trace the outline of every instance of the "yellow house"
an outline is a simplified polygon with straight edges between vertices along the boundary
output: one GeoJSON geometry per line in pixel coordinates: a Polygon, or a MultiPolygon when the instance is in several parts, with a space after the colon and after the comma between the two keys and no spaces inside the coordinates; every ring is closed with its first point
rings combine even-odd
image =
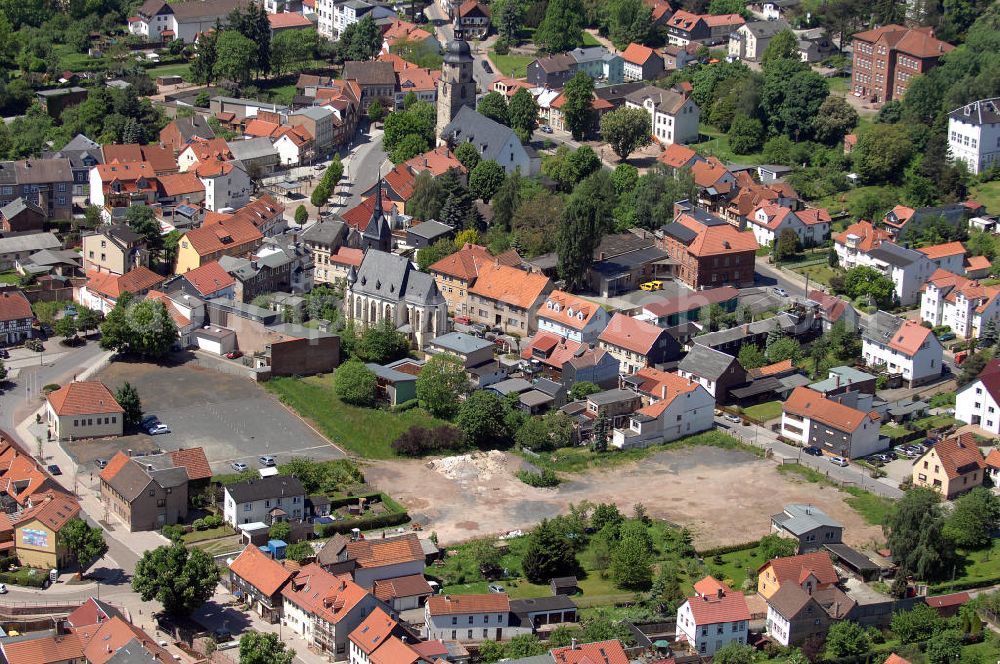
{"type": "Polygon", "coordinates": [[[55,491],[50,491],[33,500],[33,506],[24,512],[14,525],[15,531],[15,548],[16,554],[22,565],[44,569],[57,569],[69,563],[69,555],[60,535],[62,528],[72,519],[80,514],[81,508],[75,498],[55,491]]]}
{"type": "Polygon", "coordinates": [[[766,599],[770,599],[780,588],[784,584],[789,583],[797,585],[810,594],[814,591],[829,588],[839,581],[838,575],[832,564],[830,557],[825,551],[811,553],[770,560],[758,569],[758,593],[766,599]]]}
{"type": "Polygon", "coordinates": [[[207,263],[217,260],[223,256],[241,256],[256,250],[262,242],[264,236],[250,220],[241,217],[237,215],[225,215],[212,223],[206,222],[203,226],[189,231],[181,237],[178,243],[177,263],[174,273],[183,274],[207,263]]]}
{"type": "Polygon", "coordinates": [[[914,462],[912,476],[914,486],[930,487],[942,494],[944,498],[949,499],[982,485],[986,471],[986,462],[972,434],[967,433],[940,441],[928,450],[914,462]]]}

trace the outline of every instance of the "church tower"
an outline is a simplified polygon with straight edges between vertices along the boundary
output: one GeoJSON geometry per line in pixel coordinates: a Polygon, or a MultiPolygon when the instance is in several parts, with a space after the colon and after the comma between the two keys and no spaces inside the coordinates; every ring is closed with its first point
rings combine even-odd
{"type": "Polygon", "coordinates": [[[438,84],[436,133],[442,144],[446,140],[441,136],[443,131],[456,115],[463,105],[474,109],[476,102],[476,86],[473,76],[473,60],[468,42],[458,39],[454,39],[448,42],[443,61],[442,74],[438,84]]]}

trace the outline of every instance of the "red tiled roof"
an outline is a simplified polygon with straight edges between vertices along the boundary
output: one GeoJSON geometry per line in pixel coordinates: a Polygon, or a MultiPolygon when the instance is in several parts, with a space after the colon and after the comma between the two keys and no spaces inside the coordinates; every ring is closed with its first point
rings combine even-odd
{"type": "Polygon", "coordinates": [[[990,468],[1000,470],[1000,450],[994,449],[996,448],[991,448],[988,454],[985,459],[985,462],[990,468]]]}
{"type": "Polygon", "coordinates": [[[270,597],[277,593],[291,577],[290,572],[278,562],[264,554],[257,546],[250,543],[230,565],[231,572],[252,585],[265,596],[270,597]]]}
{"type": "Polygon", "coordinates": [[[107,464],[100,474],[100,478],[106,482],[113,480],[121,469],[130,462],[130,457],[122,451],[118,451],[107,464]]]}
{"type": "Polygon", "coordinates": [[[157,176],[152,166],[149,162],[130,162],[124,163],[115,161],[110,163],[100,164],[95,167],[103,183],[107,184],[115,181],[126,182],[136,181],[141,178],[152,180],[157,176]]]}
{"type": "MultiPolygon", "coordinates": [[[[374,194],[364,199],[360,204],[341,214],[341,219],[349,226],[363,232],[367,227],[374,212],[377,198],[374,194]]],[[[382,202],[382,211],[387,214],[393,210],[394,204],[388,197],[383,197],[382,202]]]]}
{"type": "Polygon", "coordinates": [[[845,230],[834,237],[835,243],[846,245],[848,236],[855,235],[861,238],[857,245],[858,252],[866,253],[878,247],[882,241],[886,241],[891,239],[891,235],[883,229],[877,228],[869,221],[862,220],[850,225],[845,230]]]}
{"type": "Polygon", "coordinates": [[[658,401],[639,409],[638,413],[654,418],[659,418],[670,406],[677,397],[704,388],[697,382],[684,378],[674,373],[667,373],[660,378],[653,395],[658,401]]]}
{"type": "Polygon", "coordinates": [[[87,289],[111,299],[117,299],[123,292],[136,293],[142,293],[162,284],[165,278],[155,273],[143,266],[139,266],[122,275],[114,275],[109,273],[93,271],[87,271],[87,289]]]}
{"type": "Polygon", "coordinates": [[[608,640],[599,642],[589,643],[552,649],[550,653],[555,664],[628,664],[629,660],[620,641],[616,640],[608,640]]]}
{"type": "Polygon", "coordinates": [[[397,625],[396,621],[389,617],[382,608],[376,607],[368,617],[364,619],[360,625],[350,633],[348,638],[368,656],[387,639],[397,625]]]}
{"type": "Polygon", "coordinates": [[[548,332],[538,332],[528,344],[522,345],[521,358],[526,360],[537,359],[544,364],[560,370],[566,362],[578,356],[578,352],[587,347],[583,344],[569,339],[563,338],[548,332]],[[541,353],[542,357],[535,355],[535,349],[541,353]]]}
{"type": "Polygon", "coordinates": [[[337,624],[348,614],[369,594],[351,579],[349,574],[333,575],[314,562],[301,568],[293,579],[282,589],[282,596],[286,599],[307,612],[322,616],[325,621],[331,624],[337,624]]]}
{"type": "Polygon", "coordinates": [[[168,662],[172,659],[171,655],[157,644],[153,638],[138,627],[127,622],[117,615],[109,620],[93,625],[74,628],[73,632],[86,641],[84,655],[88,664],[103,664],[113,657],[119,649],[135,639],[160,662],[168,662]]]}
{"type": "Polygon", "coordinates": [[[666,165],[675,168],[680,168],[686,165],[693,159],[699,159],[698,154],[689,148],[677,143],[673,143],[662,153],[656,159],[666,165]]]}
{"type": "Polygon", "coordinates": [[[170,452],[171,458],[176,467],[182,467],[186,470],[189,480],[197,480],[210,478],[213,474],[203,448],[201,447],[193,448],[181,448],[170,452]]]}
{"type": "Polygon", "coordinates": [[[264,237],[251,221],[235,217],[226,219],[188,231],[184,236],[198,254],[203,256],[260,240],[264,237]]]}
{"type": "Polygon", "coordinates": [[[529,309],[551,285],[549,277],[539,273],[531,273],[493,261],[480,267],[478,279],[469,291],[480,297],[489,299],[522,309],[529,309]]]}
{"type": "Polygon", "coordinates": [[[695,232],[697,236],[686,248],[688,253],[694,256],[701,257],[742,252],[756,251],[759,246],[752,232],[746,231],[742,232],[729,224],[722,224],[711,226],[704,225],[686,213],[682,213],[678,216],[676,221],[690,230],[695,232]]]}
{"type": "Polygon", "coordinates": [[[292,28],[308,28],[313,25],[306,17],[299,13],[293,12],[283,12],[275,14],[268,14],[268,18],[271,30],[287,29],[292,28]]]}
{"type": "Polygon", "coordinates": [[[907,660],[894,653],[891,653],[886,660],[884,664],[912,664],[907,660]]]}
{"type": "Polygon", "coordinates": [[[546,295],[546,301],[541,304],[536,313],[538,317],[554,321],[563,326],[582,331],[590,322],[599,309],[599,305],[561,290],[555,290],[546,295]]]}
{"type": "Polygon", "coordinates": [[[932,330],[922,326],[921,324],[914,320],[906,320],[893,334],[888,343],[889,347],[899,351],[907,356],[912,356],[919,352],[923,344],[932,334],[932,330]]]}
{"type": "Polygon", "coordinates": [[[355,560],[359,567],[371,568],[410,562],[424,559],[424,554],[418,538],[415,534],[410,533],[402,536],[389,539],[366,539],[349,542],[347,546],[347,555],[349,560],[355,560]]]}
{"type": "Polygon", "coordinates": [[[825,585],[836,584],[839,580],[838,574],[834,568],[830,556],[825,552],[816,552],[774,559],[762,564],[759,573],[770,566],[780,585],[789,580],[799,584],[809,573],[816,577],[818,583],[825,585]]]}
{"type": "Polygon", "coordinates": [[[717,595],[720,590],[724,592],[733,592],[728,586],[711,576],[707,576],[693,584],[695,594],[700,596],[707,595],[717,595]]]}
{"type": "Polygon", "coordinates": [[[738,592],[727,592],[723,591],[720,598],[719,594],[689,597],[687,601],[690,605],[696,626],[750,620],[751,615],[744,595],[738,592]]]}
{"type": "Polygon", "coordinates": [[[432,37],[430,33],[411,22],[395,19],[383,33],[383,40],[391,46],[398,41],[403,40],[418,42],[426,41],[432,37]]]}
{"type": "Polygon", "coordinates": [[[31,306],[24,294],[18,290],[12,291],[4,291],[0,296],[0,321],[12,321],[28,319],[33,317],[31,306]]]}
{"type": "Polygon", "coordinates": [[[630,43],[622,54],[623,59],[628,62],[638,65],[643,65],[656,54],[653,49],[643,45],[634,43],[630,43]]]}
{"type": "Polygon", "coordinates": [[[605,330],[599,336],[599,341],[638,353],[643,356],[647,355],[652,349],[654,344],[664,334],[665,330],[645,321],[639,320],[619,312],[614,314],[605,330]]]}
{"type": "Polygon", "coordinates": [[[207,296],[234,285],[237,281],[216,261],[211,261],[187,272],[182,276],[203,296],[207,296]]]}
{"type": "Polygon", "coordinates": [[[384,602],[391,603],[393,599],[398,598],[422,595],[430,595],[433,590],[423,575],[418,574],[375,581],[373,592],[376,598],[384,602]]]}
{"type": "Polygon", "coordinates": [[[745,24],[745,20],[740,14],[726,14],[722,15],[703,15],[702,18],[708,27],[716,27],[730,25],[738,26],[745,24]]]}
{"type": "Polygon", "coordinates": [[[372,664],[412,664],[421,660],[421,656],[414,649],[397,637],[393,636],[388,639],[369,656],[369,658],[372,664]]]}
{"type": "Polygon", "coordinates": [[[968,602],[971,598],[968,592],[960,592],[943,595],[925,597],[927,604],[933,608],[943,608],[956,606],[960,606],[968,602]]]}
{"type": "MultiPolygon", "coordinates": [[[[262,119],[254,118],[247,123],[243,134],[256,137],[265,137],[269,138],[275,135],[281,126],[280,124],[263,120],[262,119]]],[[[276,16],[272,14],[271,16],[276,16]]]]}
{"type": "Polygon", "coordinates": [[[972,433],[965,433],[960,435],[947,438],[939,442],[922,455],[922,457],[935,452],[949,479],[954,479],[974,470],[980,470],[986,468],[986,462],[977,444],[975,437],[972,433]]]}
{"type": "Polygon", "coordinates": [[[98,413],[120,413],[124,412],[123,408],[119,405],[109,388],[100,381],[75,381],[65,385],[49,394],[48,400],[53,410],[58,416],[87,415],[98,413]]]}
{"type": "Polygon", "coordinates": [[[160,188],[163,194],[167,196],[177,196],[191,193],[204,192],[205,188],[204,185],[193,172],[185,172],[160,176],[158,180],[160,188]]]}
{"type": "Polygon", "coordinates": [[[183,315],[171,299],[171,298],[164,293],[156,290],[150,290],[146,295],[146,299],[162,303],[174,321],[178,328],[185,328],[191,324],[191,320],[187,317],[183,315]]]}
{"type": "Polygon", "coordinates": [[[964,266],[967,271],[972,270],[972,271],[985,270],[989,269],[991,266],[990,260],[984,256],[974,256],[966,258],[964,266]]]}
{"type": "Polygon", "coordinates": [[[458,13],[459,17],[464,17],[474,10],[478,10],[486,16],[490,16],[489,9],[478,2],[478,0],[465,0],[459,8],[458,13]]]}
{"type": "Polygon", "coordinates": [[[430,615],[474,614],[479,613],[503,613],[511,610],[507,593],[487,593],[485,594],[455,595],[434,595],[428,598],[426,606],[430,615]]]}
{"type": "Polygon", "coordinates": [[[803,417],[808,417],[840,431],[855,432],[867,419],[877,422],[881,417],[875,412],[866,412],[855,409],[829,399],[820,393],[805,387],[796,387],[784,403],[784,411],[803,417]]]}
{"type": "Polygon", "coordinates": [[[75,497],[67,495],[59,491],[49,490],[32,498],[32,507],[20,513],[14,522],[16,528],[26,523],[36,520],[55,532],[59,531],[67,522],[80,514],[81,508],[75,497]]]}
{"type": "Polygon", "coordinates": [[[484,246],[467,243],[463,248],[431,265],[429,269],[430,273],[439,273],[469,282],[477,278],[482,267],[500,260],[501,264],[512,265],[512,263],[502,258],[507,255],[493,256],[484,246]]]}
{"type": "Polygon", "coordinates": [[[916,249],[926,255],[929,259],[934,260],[946,257],[960,254],[964,256],[966,249],[962,243],[957,241],[916,249]]]}
{"type": "Polygon", "coordinates": [[[330,262],[335,264],[360,267],[362,261],[364,256],[364,251],[360,249],[352,248],[341,246],[330,256],[330,262]]]}
{"type": "Polygon", "coordinates": [[[794,367],[791,359],[771,364],[748,371],[748,378],[752,379],[775,375],[793,371],[794,367]]]}
{"type": "Polygon", "coordinates": [[[40,638],[7,643],[2,646],[6,661],[18,664],[52,664],[60,662],[79,660],[83,659],[84,643],[78,634],[69,633],[58,637],[54,635],[47,635],[40,638]]]}

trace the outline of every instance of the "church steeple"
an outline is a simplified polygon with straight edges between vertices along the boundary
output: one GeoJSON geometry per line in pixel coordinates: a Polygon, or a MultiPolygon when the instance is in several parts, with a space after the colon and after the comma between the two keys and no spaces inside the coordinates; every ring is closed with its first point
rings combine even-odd
{"type": "Polygon", "coordinates": [[[362,234],[364,248],[374,248],[386,251],[391,251],[391,229],[383,209],[383,179],[380,177],[377,183],[374,207],[368,224],[362,234]]]}
{"type": "Polygon", "coordinates": [[[448,42],[443,60],[442,74],[438,83],[438,95],[436,132],[442,143],[446,141],[446,137],[442,136],[443,130],[454,118],[463,105],[474,109],[476,101],[476,86],[473,76],[473,59],[469,45],[466,41],[456,38],[448,42]]]}

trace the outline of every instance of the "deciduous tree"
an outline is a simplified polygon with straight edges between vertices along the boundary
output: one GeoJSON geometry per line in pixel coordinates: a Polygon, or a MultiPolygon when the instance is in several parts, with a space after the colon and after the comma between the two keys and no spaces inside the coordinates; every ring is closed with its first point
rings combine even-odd
{"type": "Polygon", "coordinates": [[[143,409],[139,393],[136,389],[130,382],[126,381],[115,392],[115,399],[124,410],[123,419],[125,425],[130,426],[137,426],[141,423],[143,415],[143,409]]]}
{"type": "Polygon", "coordinates": [[[522,569],[529,582],[537,584],[548,584],[552,578],[576,574],[578,567],[572,544],[560,530],[554,527],[548,519],[544,519],[532,532],[522,560],[522,569]]]}
{"type": "Polygon", "coordinates": [[[92,563],[103,556],[108,551],[108,546],[104,539],[103,530],[99,527],[91,527],[82,518],[74,518],[69,520],[60,532],[62,543],[71,554],[79,567],[81,572],[92,563]]]}
{"type": "Polygon", "coordinates": [[[196,548],[189,549],[178,543],[146,551],[136,564],[131,583],[133,590],[140,594],[143,601],[158,600],[168,614],[186,616],[205,603],[213,594],[219,579],[219,569],[211,558],[204,550],[196,548]]]}
{"type": "Polygon", "coordinates": [[[241,636],[239,644],[239,658],[241,664],[292,664],[295,657],[295,651],[287,648],[285,644],[279,639],[278,634],[249,631],[241,636]]]}
{"type": "Polygon", "coordinates": [[[623,107],[602,116],[600,123],[600,129],[602,136],[621,160],[626,160],[630,154],[639,148],[651,144],[652,140],[651,116],[644,109],[627,107],[623,107]]]}
{"type": "Polygon", "coordinates": [[[507,412],[506,404],[496,393],[479,390],[471,393],[459,407],[455,423],[465,434],[470,443],[481,449],[494,449],[509,443],[511,436],[506,420],[507,412]]]}
{"type": "MultiPolygon", "coordinates": [[[[562,111],[566,126],[571,132],[574,139],[581,140],[590,129],[593,123],[593,109],[592,105],[594,84],[592,78],[584,72],[579,71],[566,83],[563,93],[565,99],[562,111]]],[[[573,0],[555,0],[549,3],[550,8],[555,4],[569,2],[573,0]]]]}
{"type": "Polygon", "coordinates": [[[538,47],[549,53],[558,53],[568,51],[583,44],[583,32],[584,10],[580,0],[550,0],[546,6],[544,18],[535,33],[534,40],[538,47]]]}
{"type": "Polygon", "coordinates": [[[480,99],[477,105],[477,109],[479,113],[503,125],[510,126],[510,122],[508,104],[505,96],[501,93],[495,90],[488,93],[480,99]]]}
{"type": "Polygon", "coordinates": [[[944,534],[944,518],[940,503],[940,495],[931,488],[919,487],[910,490],[895,504],[886,519],[883,529],[887,537],[887,543],[897,564],[911,571],[920,579],[935,580],[943,577],[950,569],[955,546],[944,534]]]}
{"type": "Polygon", "coordinates": [[[964,549],[979,549],[988,546],[992,540],[992,534],[1000,525],[1000,499],[991,491],[983,487],[977,487],[956,500],[952,511],[946,520],[944,532],[958,546],[964,549]]]}
{"type": "Polygon", "coordinates": [[[338,367],[334,375],[333,385],[335,393],[340,400],[349,404],[364,407],[372,407],[375,403],[377,392],[377,376],[358,359],[353,358],[338,367]]]}
{"type": "Polygon", "coordinates": [[[461,398],[469,392],[469,382],[462,362],[458,357],[445,353],[433,355],[424,366],[416,380],[416,394],[421,406],[437,418],[450,419],[458,412],[461,398]]]}

